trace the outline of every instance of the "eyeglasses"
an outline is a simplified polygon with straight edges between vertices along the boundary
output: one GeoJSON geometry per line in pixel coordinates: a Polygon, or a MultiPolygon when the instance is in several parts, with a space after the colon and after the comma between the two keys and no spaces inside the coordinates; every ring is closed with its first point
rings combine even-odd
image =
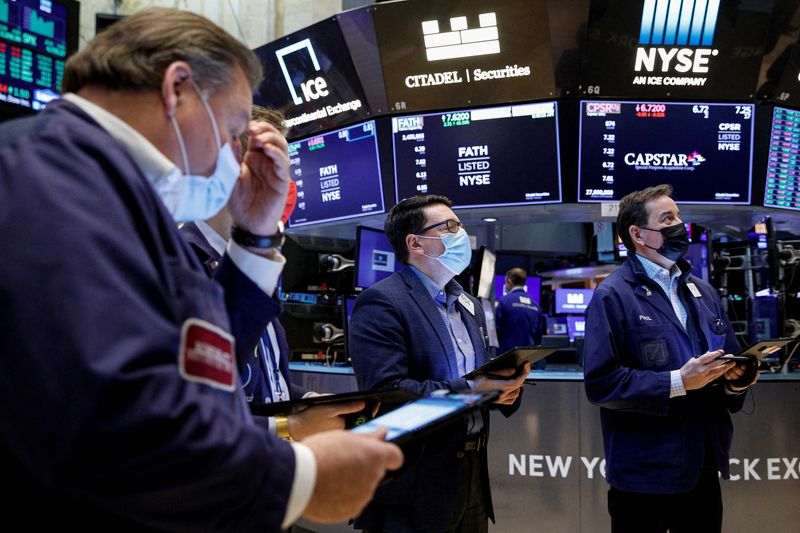
{"type": "Polygon", "coordinates": [[[451,219],[436,223],[423,228],[416,233],[421,234],[426,232],[434,228],[441,226],[445,226],[446,231],[450,233],[458,233],[459,229],[464,228],[464,224],[462,222],[451,219]]]}

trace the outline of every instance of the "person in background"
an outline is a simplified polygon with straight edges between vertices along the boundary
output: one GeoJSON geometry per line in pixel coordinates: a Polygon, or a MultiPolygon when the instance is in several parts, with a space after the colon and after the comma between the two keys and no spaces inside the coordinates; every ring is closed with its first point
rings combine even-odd
{"type": "MultiPolygon", "coordinates": [[[[258,342],[243,361],[238,361],[245,398],[248,403],[268,403],[295,400],[318,394],[293,383],[289,371],[289,348],[284,330],[279,320],[277,316],[270,321],[258,342]]],[[[344,415],[363,409],[363,402],[315,406],[292,415],[264,418],[272,432],[285,439],[300,440],[309,435],[330,429],[345,429],[344,415]]],[[[181,234],[196,254],[210,278],[220,263],[230,237],[233,220],[227,204],[221,211],[206,221],[185,222],[180,228],[181,234]]],[[[286,135],[282,113],[253,104],[251,119],[257,122],[264,122],[272,125],[284,136],[286,135]]],[[[286,223],[294,207],[296,196],[291,194],[291,190],[281,217],[282,224],[286,223]]],[[[241,148],[249,145],[249,134],[242,134],[234,150],[241,158],[241,148]]]]}
{"type": "MultiPolygon", "coordinates": [[[[539,345],[546,328],[545,318],[539,306],[526,291],[525,286],[527,279],[527,272],[521,268],[512,268],[506,273],[505,282],[505,288],[506,294],[499,300],[495,313],[499,345],[497,354],[501,354],[512,348],[519,346],[526,346],[539,345]]],[[[542,360],[534,364],[533,369],[543,369],[546,361],[542,360]]]]}
{"type": "Polygon", "coordinates": [[[0,124],[0,235],[9,260],[0,261],[0,339],[4,369],[0,382],[0,468],[3,473],[4,524],[8,530],[71,529],[126,531],[278,531],[302,516],[319,521],[339,521],[358,514],[386,471],[400,466],[403,454],[379,432],[365,436],[339,431],[322,432],[295,444],[277,438],[250,417],[238,380],[235,357],[251,350],[281,307],[272,297],[282,266],[280,221],[290,184],[287,142],[273,126],[249,121],[252,92],[263,76],[255,54],[204,17],[178,10],[153,8],[138,12],[112,25],[67,61],[63,78],[64,97],[34,116],[0,124]],[[245,238],[229,243],[211,281],[179,233],[175,221],[207,219],[229,201],[232,219],[245,238]],[[231,146],[244,130],[251,135],[239,164],[231,146]]]}
{"type": "MultiPolygon", "coordinates": [[[[385,221],[386,234],[398,259],[405,267],[364,291],[357,299],[350,322],[349,345],[354,372],[361,390],[398,388],[425,396],[437,390],[460,391],[499,389],[503,392],[492,406],[508,417],[519,408],[523,382],[531,367],[528,363],[517,376],[513,370],[497,373],[505,377],[500,379],[478,378],[470,382],[462,377],[488,360],[485,317],[479,301],[465,292],[453,278],[470,265],[471,251],[468,236],[446,196],[426,195],[405,199],[392,208],[385,221]]],[[[373,501],[355,521],[355,527],[373,532],[485,532],[493,515],[486,449],[489,433],[489,411],[484,408],[460,424],[447,427],[428,438],[421,452],[396,479],[379,488],[373,501]]]]}
{"type": "Polygon", "coordinates": [[[720,532],[722,528],[722,502],[718,475],[729,478],[729,452],[732,436],[731,412],[740,410],[748,389],[758,377],[757,372],[747,373],[744,364],[733,364],[717,358],[724,354],[737,353],[740,347],[716,291],[708,283],[690,274],[691,266],[683,257],[690,243],[669,185],[661,185],[630,193],[620,201],[617,223],[619,235],[630,253],[624,264],[599,284],[587,309],[585,347],[585,389],[590,402],[599,405],[607,466],[608,506],[613,533],[720,532]]]}

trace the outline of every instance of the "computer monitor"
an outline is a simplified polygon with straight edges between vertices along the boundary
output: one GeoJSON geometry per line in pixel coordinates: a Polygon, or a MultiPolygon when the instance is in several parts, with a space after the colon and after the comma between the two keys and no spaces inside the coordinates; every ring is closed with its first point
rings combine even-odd
{"type": "Polygon", "coordinates": [[[556,203],[561,201],[561,188],[557,109],[556,102],[535,103],[396,117],[392,118],[396,195],[397,201],[419,194],[439,194],[449,197],[456,208],[556,203]]]}
{"type": "Polygon", "coordinates": [[[352,126],[302,140],[289,143],[290,174],[297,187],[297,205],[289,220],[290,228],[383,213],[385,209],[374,120],[358,125],[352,126]]]}
{"type": "Polygon", "coordinates": [[[585,337],[585,326],[586,320],[584,316],[567,316],[567,328],[570,341],[574,341],[576,337],[585,337]]]}
{"type": "Polygon", "coordinates": [[[582,101],[580,113],[580,136],[578,174],[578,202],[615,202],[631,192],[667,182],[673,185],[675,201],[681,204],[727,204],[748,205],[751,200],[752,152],[754,124],[754,104],[679,102],[582,101]]]}
{"type": "Polygon", "coordinates": [[[559,314],[573,314],[585,312],[593,296],[594,289],[555,288],[555,312],[559,314]]]}
{"type": "Polygon", "coordinates": [[[568,325],[566,317],[552,317],[548,316],[546,319],[547,331],[547,335],[551,335],[566,336],[568,333],[568,325]]]}
{"type": "MultiPolygon", "coordinates": [[[[527,276],[524,287],[525,291],[537,304],[540,303],[541,293],[541,278],[537,276],[527,276]]],[[[494,278],[495,294],[495,299],[498,300],[506,294],[505,287],[505,274],[496,274],[494,278]]]]}
{"type": "Polygon", "coordinates": [[[0,0],[0,115],[13,116],[43,109],[48,103],[60,97],[62,77],[66,60],[78,47],[79,23],[79,2],[71,0],[0,0]]]}
{"type": "Polygon", "coordinates": [[[764,199],[764,205],[768,207],[800,211],[800,161],[797,156],[800,151],[800,111],[775,106],[770,135],[770,142],[764,199]]]}
{"type": "Polygon", "coordinates": [[[385,233],[379,229],[363,226],[357,226],[356,233],[355,278],[355,290],[360,291],[366,289],[397,271],[404,266],[396,258],[394,251],[385,233]]]}
{"type": "Polygon", "coordinates": [[[476,296],[480,298],[490,299],[493,288],[493,281],[495,276],[496,256],[493,252],[484,246],[479,250],[477,260],[478,271],[474,277],[478,280],[477,287],[476,296]]]}
{"type": "Polygon", "coordinates": [[[356,296],[346,296],[342,298],[342,327],[344,334],[345,350],[349,357],[349,325],[353,310],[356,300],[356,296]]]}

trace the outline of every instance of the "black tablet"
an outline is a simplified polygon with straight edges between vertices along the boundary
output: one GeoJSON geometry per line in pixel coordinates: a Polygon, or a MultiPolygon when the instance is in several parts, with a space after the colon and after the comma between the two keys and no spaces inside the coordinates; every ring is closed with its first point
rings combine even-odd
{"type": "Polygon", "coordinates": [[[388,430],[386,440],[398,444],[405,444],[458,419],[462,416],[488,402],[494,401],[499,395],[498,391],[490,391],[436,394],[418,399],[352,429],[353,432],[370,432],[383,427],[388,430]]]}
{"type": "Polygon", "coordinates": [[[559,348],[545,348],[538,346],[524,346],[522,347],[515,347],[492,359],[480,367],[468,373],[463,377],[466,379],[473,379],[482,375],[490,375],[494,372],[501,370],[512,368],[520,368],[527,362],[534,363],[544,358],[557,351],[559,348]]]}
{"type": "Polygon", "coordinates": [[[759,341],[747,347],[739,352],[735,355],[721,355],[717,359],[736,362],[748,362],[754,357],[760,362],[763,358],[768,357],[778,352],[797,339],[791,338],[779,338],[759,341]]]}
{"type": "Polygon", "coordinates": [[[249,404],[251,414],[258,416],[286,416],[295,414],[313,406],[358,401],[364,401],[366,405],[360,413],[371,413],[375,404],[379,402],[383,407],[404,403],[419,398],[419,395],[403,390],[398,389],[386,391],[359,391],[336,394],[321,395],[290,401],[260,404],[249,404]]]}

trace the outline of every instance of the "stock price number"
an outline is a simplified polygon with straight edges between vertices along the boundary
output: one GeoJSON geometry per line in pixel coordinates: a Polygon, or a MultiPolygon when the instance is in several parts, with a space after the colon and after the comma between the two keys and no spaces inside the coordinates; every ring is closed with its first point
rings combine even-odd
{"type": "Polygon", "coordinates": [[[705,119],[709,119],[709,106],[707,105],[693,105],[692,110],[693,114],[699,114],[703,115],[705,119]]]}
{"type": "Polygon", "coordinates": [[[457,112],[455,113],[445,113],[441,115],[441,118],[443,127],[461,126],[470,124],[470,112],[457,112]]]}
{"type": "Polygon", "coordinates": [[[636,104],[636,116],[642,118],[664,118],[666,115],[666,104],[648,103],[636,104]]]}
{"type": "Polygon", "coordinates": [[[585,191],[585,196],[587,197],[594,198],[598,197],[607,198],[613,197],[614,192],[613,189],[596,189],[587,188],[585,191]]]}

